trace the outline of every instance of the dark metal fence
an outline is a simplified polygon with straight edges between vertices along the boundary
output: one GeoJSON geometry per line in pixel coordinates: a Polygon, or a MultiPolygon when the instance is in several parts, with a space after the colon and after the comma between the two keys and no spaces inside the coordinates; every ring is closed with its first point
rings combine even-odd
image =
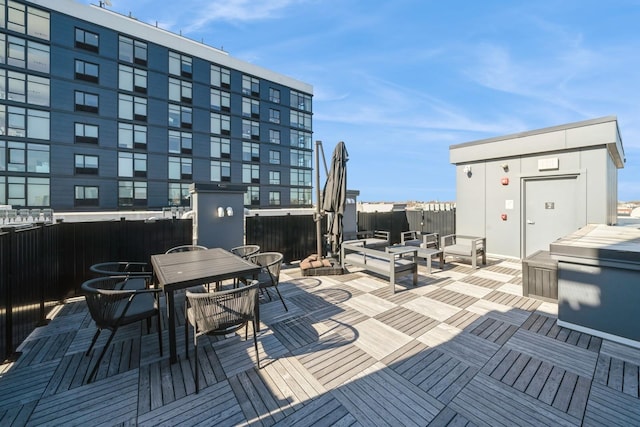
{"type": "Polygon", "coordinates": [[[17,347],[37,325],[44,324],[52,302],[80,294],[80,284],[90,277],[89,267],[94,263],[123,260],[148,262],[152,254],[162,253],[170,247],[190,243],[192,238],[192,220],[164,220],[155,222],[131,221],[115,221],[76,223],[67,223],[4,228],[0,235],[0,361],[12,355],[17,347]]]}
{"type": "Polygon", "coordinates": [[[413,230],[432,233],[439,233],[441,236],[455,233],[455,209],[447,210],[413,210],[389,212],[358,212],[358,225],[359,231],[368,231],[381,230],[390,231],[391,244],[400,242],[400,234],[405,231],[413,230]]]}
{"type": "MultiPolygon", "coordinates": [[[[316,241],[316,226],[312,215],[288,215],[281,216],[258,216],[247,217],[245,223],[245,240],[247,244],[258,244],[263,252],[274,251],[283,253],[283,259],[285,263],[304,259],[308,256],[317,252],[316,241]]],[[[320,223],[322,235],[326,234],[326,219],[320,223]]]]}

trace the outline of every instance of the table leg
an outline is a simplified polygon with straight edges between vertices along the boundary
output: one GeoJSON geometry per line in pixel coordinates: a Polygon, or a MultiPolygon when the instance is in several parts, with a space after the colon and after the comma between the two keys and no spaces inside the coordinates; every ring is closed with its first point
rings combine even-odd
{"type": "Polygon", "coordinates": [[[176,340],[175,319],[175,313],[174,292],[166,292],[167,301],[168,317],[169,342],[170,352],[170,363],[172,364],[177,362],[176,340]]]}
{"type": "Polygon", "coordinates": [[[429,255],[426,257],[427,265],[428,274],[431,275],[432,271],[432,260],[430,255],[429,255]]]}

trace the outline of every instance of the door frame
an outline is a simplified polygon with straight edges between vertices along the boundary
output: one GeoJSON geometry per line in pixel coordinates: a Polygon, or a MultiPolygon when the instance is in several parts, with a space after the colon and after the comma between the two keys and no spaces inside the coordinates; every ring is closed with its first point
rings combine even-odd
{"type": "Polygon", "coordinates": [[[568,179],[572,178],[576,179],[576,185],[578,193],[577,197],[576,218],[576,223],[586,225],[587,221],[587,191],[586,186],[587,182],[586,175],[586,170],[569,170],[562,173],[554,172],[535,175],[520,175],[520,210],[521,214],[520,223],[520,255],[521,259],[525,258],[526,250],[526,219],[527,214],[526,209],[526,202],[527,198],[526,189],[526,183],[534,181],[544,181],[554,179],[568,179]]]}

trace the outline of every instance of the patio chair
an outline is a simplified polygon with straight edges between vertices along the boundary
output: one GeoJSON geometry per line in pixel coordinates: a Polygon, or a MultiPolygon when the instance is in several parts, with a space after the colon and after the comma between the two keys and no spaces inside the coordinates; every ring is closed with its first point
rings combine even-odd
{"type": "Polygon", "coordinates": [[[486,237],[481,237],[453,234],[442,236],[441,241],[440,248],[443,252],[444,257],[450,256],[454,257],[471,259],[473,269],[477,268],[477,258],[480,257],[483,265],[486,265],[486,237]]]}
{"type": "Polygon", "coordinates": [[[248,323],[252,323],[253,336],[257,367],[260,369],[256,332],[256,312],[258,281],[252,281],[250,285],[223,291],[204,293],[193,293],[188,290],[186,295],[190,307],[186,312],[185,333],[186,354],[188,359],[188,335],[189,325],[193,326],[195,354],[195,364],[194,375],[197,394],[199,391],[199,380],[198,369],[199,365],[198,348],[198,338],[202,335],[226,335],[245,327],[245,341],[248,335],[248,323]]]}
{"type": "Polygon", "coordinates": [[[109,329],[111,333],[96,362],[87,380],[88,383],[92,382],[103,357],[119,327],[127,325],[146,319],[147,323],[147,333],[150,333],[150,318],[156,315],[158,324],[158,337],[160,352],[162,356],[162,338],[160,313],[158,301],[156,297],[161,289],[144,289],[140,290],[130,289],[121,289],[121,283],[131,279],[127,276],[104,276],[85,281],[81,287],[84,293],[89,311],[97,326],[97,330],[85,355],[89,355],[103,329],[109,329]]]}
{"type": "Polygon", "coordinates": [[[245,245],[236,247],[230,249],[230,253],[231,252],[245,259],[247,259],[251,256],[258,253],[260,250],[260,246],[258,245],[245,245]]]}
{"type": "Polygon", "coordinates": [[[283,254],[276,252],[266,252],[253,255],[248,260],[262,267],[261,271],[256,279],[259,283],[259,289],[266,292],[270,300],[272,300],[268,288],[274,287],[286,311],[289,311],[278,289],[280,271],[283,260],[283,254]]]}
{"type": "Polygon", "coordinates": [[[204,246],[191,244],[189,245],[182,245],[170,248],[165,252],[166,254],[178,252],[194,251],[201,250],[207,250],[208,248],[204,246]]]}
{"type": "Polygon", "coordinates": [[[124,289],[129,289],[133,290],[138,289],[143,289],[148,288],[152,281],[151,277],[152,271],[149,265],[144,262],[134,262],[117,261],[113,262],[107,262],[94,264],[90,266],[90,271],[99,276],[127,276],[132,280],[128,280],[122,283],[124,289]]]}
{"type": "Polygon", "coordinates": [[[401,233],[401,245],[410,246],[415,246],[424,248],[428,248],[439,249],[439,233],[425,233],[418,231],[407,231],[401,233]]]}

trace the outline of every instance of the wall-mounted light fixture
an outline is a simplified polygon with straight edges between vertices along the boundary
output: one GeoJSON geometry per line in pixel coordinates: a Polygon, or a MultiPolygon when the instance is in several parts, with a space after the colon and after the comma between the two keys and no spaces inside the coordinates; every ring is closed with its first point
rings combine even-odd
{"type": "Polygon", "coordinates": [[[463,169],[463,172],[469,177],[471,177],[472,173],[472,169],[470,165],[465,165],[463,169]]]}
{"type": "Polygon", "coordinates": [[[506,163],[504,163],[500,165],[503,170],[503,171],[507,172],[509,169],[509,165],[506,163]]]}
{"type": "Polygon", "coordinates": [[[216,211],[217,215],[217,216],[221,218],[226,216],[230,217],[234,215],[233,208],[231,207],[218,207],[216,211]]]}

